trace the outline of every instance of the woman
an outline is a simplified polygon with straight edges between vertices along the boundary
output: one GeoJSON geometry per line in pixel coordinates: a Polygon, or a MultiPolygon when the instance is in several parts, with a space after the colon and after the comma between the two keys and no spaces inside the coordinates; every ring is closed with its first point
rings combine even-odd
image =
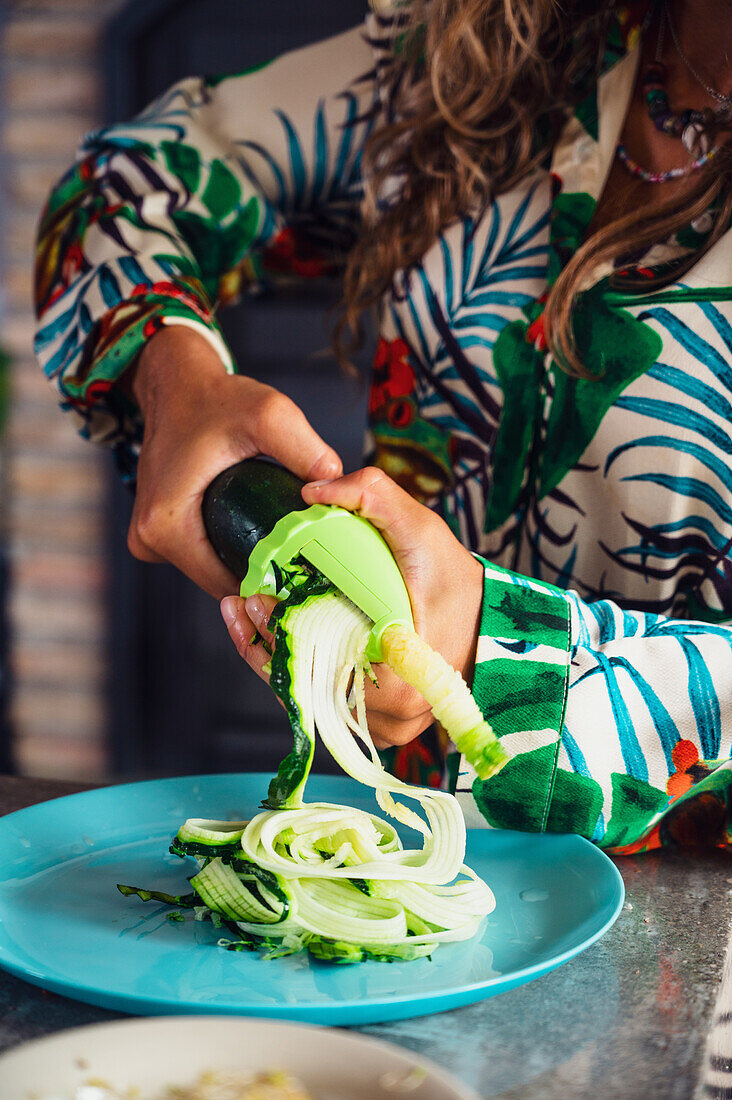
{"type": "MultiPolygon", "coordinates": [[[[87,137],[79,162],[53,193],[41,229],[38,270],[39,357],[87,436],[114,446],[123,471],[138,482],[129,549],[143,561],[171,561],[218,598],[235,586],[206,541],[200,517],[201,494],[216,472],[259,451],[274,456],[309,482],[304,499],[356,508],[382,529],[406,577],[419,631],[471,680],[476,698],[513,757],[500,774],[483,784],[452,758],[459,794],[473,823],[578,832],[622,852],[686,840],[730,844],[732,693],[732,404],[732,158],[730,154],[732,15],[729,0],[671,0],[651,6],[545,0],[437,0],[282,58],[244,76],[181,82],[134,121],[87,137]],[[343,478],[339,460],[286,398],[234,371],[213,314],[214,305],[284,269],[301,274],[332,268],[345,253],[345,311],[335,339],[341,355],[362,312],[379,302],[381,330],[370,401],[374,467],[343,478]]],[[[422,701],[386,674],[368,701],[373,732],[385,744],[411,746],[430,720],[422,701]]],[[[228,597],[221,609],[242,656],[261,674],[267,655],[251,641],[255,626],[267,637],[265,600],[228,597]]]]}

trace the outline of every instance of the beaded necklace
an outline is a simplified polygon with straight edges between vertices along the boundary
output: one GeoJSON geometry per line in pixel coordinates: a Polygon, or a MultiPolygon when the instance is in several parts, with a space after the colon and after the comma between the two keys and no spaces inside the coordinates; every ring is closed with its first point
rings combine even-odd
{"type": "Polygon", "coordinates": [[[642,167],[630,157],[624,145],[620,142],[616,149],[616,156],[633,175],[647,182],[659,183],[685,176],[701,168],[715,156],[719,150],[719,146],[714,147],[688,165],[674,168],[660,173],[655,173],[642,167]]]}
{"type": "MultiPolygon", "coordinates": [[[[723,101],[724,105],[716,111],[706,108],[702,110],[688,109],[678,112],[672,112],[666,90],[666,68],[660,60],[663,52],[665,26],[668,20],[676,47],[685,65],[689,65],[680,47],[665,4],[661,9],[654,62],[649,65],[642,77],[642,85],[649,115],[657,130],[682,140],[684,147],[694,158],[690,164],[661,172],[654,172],[644,168],[630,157],[623,143],[619,143],[616,149],[616,156],[632,175],[646,182],[661,183],[684,177],[704,167],[719,151],[720,145],[712,146],[712,136],[719,122],[728,120],[730,112],[729,98],[714,91],[715,97],[723,101]]],[[[642,33],[646,33],[654,11],[651,6],[642,27],[642,33]]]]}

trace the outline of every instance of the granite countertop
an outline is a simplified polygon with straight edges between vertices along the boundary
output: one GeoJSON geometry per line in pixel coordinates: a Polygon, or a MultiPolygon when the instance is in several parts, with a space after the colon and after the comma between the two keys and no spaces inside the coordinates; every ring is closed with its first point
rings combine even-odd
{"type": "MultiPolygon", "coordinates": [[[[666,852],[616,860],[626,886],[626,907],[615,925],[600,941],[568,963],[540,979],[475,1005],[436,1015],[357,1029],[431,1057],[487,1098],[582,1098],[599,1096],[606,1100],[689,1100],[693,1097],[732,1098],[732,1072],[728,1089],[719,1073],[701,1084],[707,1040],[714,1021],[732,1010],[732,991],[722,979],[732,914],[732,860],[721,851],[666,852]]],[[[53,995],[0,971],[0,1050],[61,1029],[118,1018],[119,1014],[53,995]]],[[[0,777],[0,814],[85,787],[66,783],[0,777]]]]}

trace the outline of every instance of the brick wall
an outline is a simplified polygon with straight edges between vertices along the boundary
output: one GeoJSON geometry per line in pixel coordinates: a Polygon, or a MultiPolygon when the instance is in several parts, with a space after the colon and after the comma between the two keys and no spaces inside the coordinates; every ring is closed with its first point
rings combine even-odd
{"type": "Polygon", "coordinates": [[[98,450],[82,442],[56,406],[54,393],[37,366],[32,351],[31,271],[35,225],[50,185],[70,163],[80,136],[99,122],[101,90],[100,33],[106,21],[122,4],[122,0],[17,0],[7,11],[0,44],[3,107],[0,136],[0,186],[3,238],[0,254],[0,281],[3,303],[0,342],[12,355],[11,411],[4,442],[5,517],[12,575],[10,604],[11,658],[14,686],[11,716],[16,767],[23,775],[100,777],[105,774],[104,731],[104,631],[103,596],[105,581],[102,520],[105,464],[98,450]]]}

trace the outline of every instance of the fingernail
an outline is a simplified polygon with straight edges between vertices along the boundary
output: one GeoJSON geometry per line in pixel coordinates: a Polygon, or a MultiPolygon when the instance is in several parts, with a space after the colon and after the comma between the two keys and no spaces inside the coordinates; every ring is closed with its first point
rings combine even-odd
{"type": "Polygon", "coordinates": [[[316,489],[326,485],[331,484],[334,479],[322,479],[307,483],[303,488],[310,489],[316,489]]]}
{"type": "Polygon", "coordinates": [[[230,596],[224,598],[220,604],[220,611],[228,629],[233,626],[237,619],[237,597],[230,596]]]}
{"type": "Polygon", "coordinates": [[[266,624],[266,614],[264,606],[257,595],[246,598],[245,605],[247,614],[252,622],[259,627],[266,624]]]}

